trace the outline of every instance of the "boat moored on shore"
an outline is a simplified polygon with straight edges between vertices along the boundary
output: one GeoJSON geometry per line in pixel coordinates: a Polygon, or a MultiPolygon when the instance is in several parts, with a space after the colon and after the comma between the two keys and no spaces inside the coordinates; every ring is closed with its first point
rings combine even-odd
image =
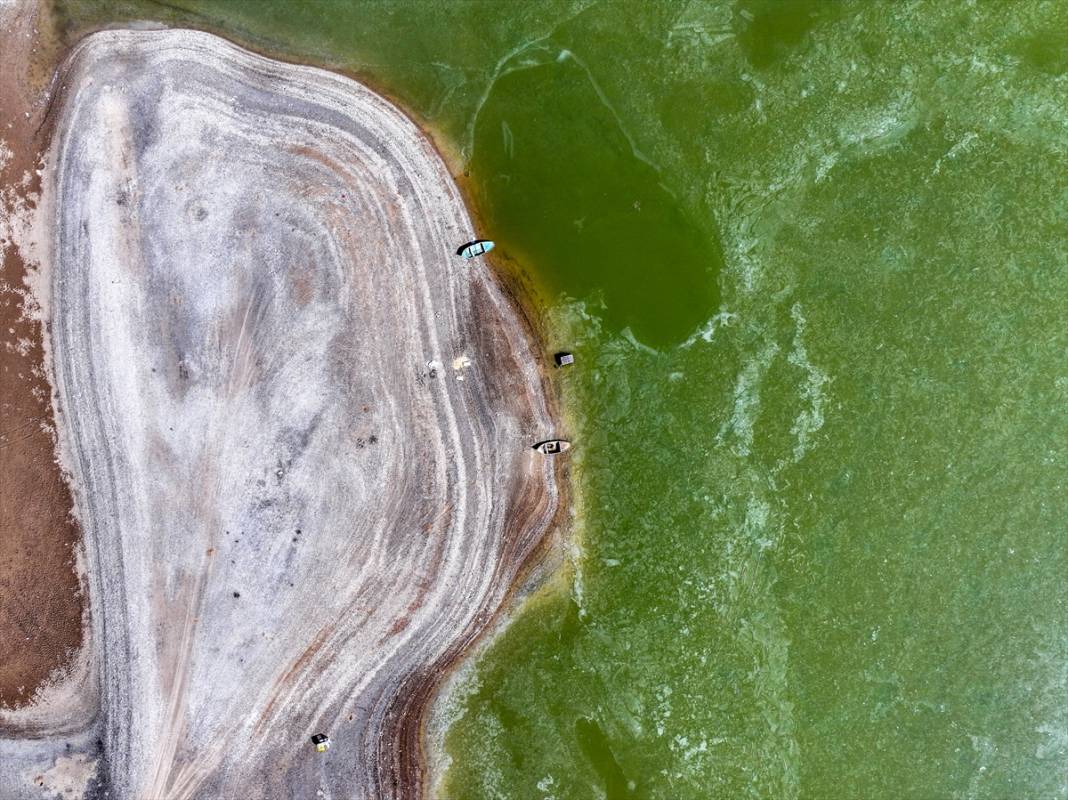
{"type": "Polygon", "coordinates": [[[462,256],[465,261],[469,261],[490,251],[495,247],[495,243],[490,240],[475,240],[461,246],[457,251],[457,255],[462,256]]]}
{"type": "Polygon", "coordinates": [[[565,440],[548,440],[535,444],[533,449],[545,455],[555,455],[566,451],[570,449],[571,443],[565,440]]]}

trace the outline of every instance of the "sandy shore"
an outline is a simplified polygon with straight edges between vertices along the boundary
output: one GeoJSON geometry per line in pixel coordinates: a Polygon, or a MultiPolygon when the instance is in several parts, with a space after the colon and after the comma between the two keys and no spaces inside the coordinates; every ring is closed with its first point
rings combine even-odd
{"type": "Polygon", "coordinates": [[[0,766],[0,787],[13,797],[35,797],[73,771],[75,796],[123,798],[414,797],[424,784],[420,724],[442,676],[489,622],[556,514],[559,501],[554,465],[529,447],[554,433],[538,363],[521,320],[484,265],[462,263],[453,250],[475,234],[457,189],[431,145],[401,112],[359,84],[327,72],[270,61],[203,33],[184,31],[105,31],[82,41],[63,70],[44,206],[52,216],[52,343],[63,461],[73,477],[76,511],[85,530],[93,627],[91,663],[99,684],[100,714],[83,739],[58,755],[59,739],[43,737],[0,766]],[[314,754],[308,737],[321,730],[334,741],[327,755],[314,754]]]}

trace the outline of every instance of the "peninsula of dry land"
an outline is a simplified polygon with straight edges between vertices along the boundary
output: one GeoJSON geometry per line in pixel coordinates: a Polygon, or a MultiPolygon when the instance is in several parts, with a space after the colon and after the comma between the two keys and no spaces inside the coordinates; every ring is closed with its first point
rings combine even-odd
{"type": "Polygon", "coordinates": [[[112,30],[90,35],[71,53],[57,78],[52,145],[43,173],[41,212],[48,227],[49,325],[60,450],[85,538],[91,624],[86,647],[96,711],[78,729],[21,738],[9,729],[0,742],[0,797],[22,798],[71,787],[67,797],[149,798],[416,797],[424,787],[421,720],[443,676],[499,611],[518,574],[541,543],[560,505],[554,463],[530,447],[555,433],[540,366],[521,316],[483,263],[465,264],[454,250],[476,234],[455,185],[430,143],[399,110],[359,84],[329,72],[272,61],[198,31],[112,30]],[[333,748],[317,755],[308,738],[329,733],[333,748]]]}

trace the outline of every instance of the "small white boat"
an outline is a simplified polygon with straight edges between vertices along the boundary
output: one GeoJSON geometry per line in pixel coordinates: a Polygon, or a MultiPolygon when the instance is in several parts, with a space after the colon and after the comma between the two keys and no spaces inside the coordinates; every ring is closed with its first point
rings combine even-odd
{"type": "Polygon", "coordinates": [[[570,449],[571,443],[565,440],[547,440],[534,445],[533,449],[546,455],[555,455],[566,451],[570,449]]]}
{"type": "Polygon", "coordinates": [[[467,261],[484,254],[493,249],[496,244],[490,240],[476,240],[463,245],[457,250],[457,254],[461,256],[467,261]]]}

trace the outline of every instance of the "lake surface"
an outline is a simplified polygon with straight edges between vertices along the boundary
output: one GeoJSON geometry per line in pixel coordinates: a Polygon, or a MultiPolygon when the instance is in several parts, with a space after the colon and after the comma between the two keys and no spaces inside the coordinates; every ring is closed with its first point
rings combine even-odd
{"type": "Polygon", "coordinates": [[[535,276],[552,342],[575,350],[578,365],[559,375],[574,433],[579,522],[569,570],[534,599],[470,671],[453,703],[444,798],[798,798],[951,800],[1068,797],[1068,241],[1068,5],[1063,3],[607,2],[249,2],[61,2],[59,16],[66,25],[146,17],[215,29],[259,48],[349,70],[386,91],[433,131],[507,262],[535,276]]]}

